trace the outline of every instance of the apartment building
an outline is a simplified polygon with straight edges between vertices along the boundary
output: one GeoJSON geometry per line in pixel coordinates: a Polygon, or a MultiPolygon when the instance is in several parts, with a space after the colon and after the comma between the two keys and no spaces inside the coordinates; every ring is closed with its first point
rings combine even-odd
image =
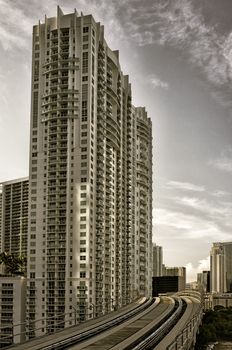
{"type": "Polygon", "coordinates": [[[153,277],[158,277],[163,275],[163,249],[162,247],[157,245],[154,242],[153,247],[153,277]]]}
{"type": "Polygon", "coordinates": [[[110,50],[104,38],[104,28],[100,23],[96,23],[92,15],[83,16],[76,12],[65,15],[58,6],[57,17],[45,18],[45,22],[33,27],[32,90],[30,147],[29,201],[28,274],[28,319],[32,320],[30,332],[31,337],[60,329],[73,324],[76,318],[81,321],[101,315],[127,304],[140,295],[151,296],[152,255],[152,126],[145,109],[141,107],[135,108],[132,104],[131,87],[128,76],[123,75],[119,61],[119,52],[110,50]],[[40,319],[41,323],[33,323],[35,319],[40,319]]]}
{"type": "Polygon", "coordinates": [[[27,256],[27,247],[28,225],[28,216],[29,186],[29,182],[28,178],[21,178],[1,183],[1,188],[2,192],[0,195],[0,222],[1,244],[1,252],[5,252],[20,256],[27,256]]]}
{"type": "Polygon", "coordinates": [[[210,282],[211,292],[216,293],[225,293],[232,292],[232,242],[218,242],[213,244],[210,253],[210,282]]]}

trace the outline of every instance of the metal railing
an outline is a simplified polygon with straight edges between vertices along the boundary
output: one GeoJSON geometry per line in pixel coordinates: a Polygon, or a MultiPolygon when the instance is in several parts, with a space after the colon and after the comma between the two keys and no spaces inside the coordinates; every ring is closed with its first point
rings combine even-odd
{"type": "Polygon", "coordinates": [[[190,349],[192,344],[195,342],[197,333],[202,320],[203,314],[203,308],[201,304],[199,308],[199,309],[190,320],[182,330],[177,335],[173,341],[167,346],[167,350],[186,350],[190,349]]]}

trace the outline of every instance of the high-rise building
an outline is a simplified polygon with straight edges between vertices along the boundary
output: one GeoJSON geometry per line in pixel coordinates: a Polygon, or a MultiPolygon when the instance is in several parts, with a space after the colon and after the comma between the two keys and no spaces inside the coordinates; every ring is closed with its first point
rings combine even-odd
{"type": "Polygon", "coordinates": [[[144,107],[135,108],[132,104],[131,89],[128,76],[124,76],[120,67],[118,51],[111,51],[104,38],[104,27],[94,21],[93,17],[80,15],[76,11],[65,16],[59,7],[57,17],[47,19],[33,28],[32,87],[30,165],[30,204],[28,257],[28,318],[32,321],[38,319],[42,320],[36,327],[41,329],[36,333],[34,329],[35,322],[31,324],[31,336],[52,332],[74,323],[74,312],[80,321],[103,314],[128,303],[140,295],[151,295],[152,254],[152,126],[144,107]]]}
{"type": "Polygon", "coordinates": [[[211,292],[216,293],[221,293],[232,292],[232,242],[218,242],[213,244],[210,254],[210,277],[211,279],[210,284],[211,288],[211,292]]]}
{"type": "Polygon", "coordinates": [[[197,274],[197,281],[198,287],[202,289],[204,292],[205,293],[209,293],[210,291],[210,271],[202,271],[202,272],[197,274]]]}
{"type": "Polygon", "coordinates": [[[163,249],[162,247],[155,244],[153,244],[153,277],[158,277],[162,276],[163,272],[163,249]]]}
{"type": "Polygon", "coordinates": [[[27,249],[28,227],[28,205],[29,195],[28,191],[29,183],[28,178],[21,178],[1,183],[2,192],[0,196],[0,222],[1,244],[1,252],[4,252],[12,254],[16,256],[27,256],[27,249]]]}
{"type": "MultiPolygon", "coordinates": [[[[28,221],[28,192],[29,182],[27,177],[1,183],[0,186],[1,190],[0,197],[0,226],[1,252],[5,252],[16,256],[27,256],[28,221]]],[[[0,283],[0,348],[13,343],[18,343],[25,340],[26,301],[26,277],[11,275],[6,275],[6,271],[4,265],[0,265],[1,272],[0,283]]]]}

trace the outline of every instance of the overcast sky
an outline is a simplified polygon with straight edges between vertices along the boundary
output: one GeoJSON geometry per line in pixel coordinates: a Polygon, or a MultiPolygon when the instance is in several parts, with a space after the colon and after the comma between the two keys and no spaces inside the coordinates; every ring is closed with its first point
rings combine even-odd
{"type": "MultiPolygon", "coordinates": [[[[219,241],[232,241],[232,101],[231,97],[232,89],[232,0],[226,0],[114,0],[65,0],[57,2],[65,13],[72,12],[74,8],[86,14],[92,13],[96,20],[105,25],[105,33],[108,44],[113,49],[119,49],[121,65],[124,74],[129,74],[132,85],[133,104],[145,106],[153,122],[154,204],[154,216],[153,241],[163,246],[165,265],[187,266],[189,280],[195,279],[195,272],[202,268],[207,268],[209,252],[212,242],[219,241]]],[[[28,175],[29,122],[30,106],[31,45],[32,25],[44,20],[44,15],[55,16],[57,1],[51,0],[0,0],[0,154],[1,158],[0,182],[28,175]]]]}

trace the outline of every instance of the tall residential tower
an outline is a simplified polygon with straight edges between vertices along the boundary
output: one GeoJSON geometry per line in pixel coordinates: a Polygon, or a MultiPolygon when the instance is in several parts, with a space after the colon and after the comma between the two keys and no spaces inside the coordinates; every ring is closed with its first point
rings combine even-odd
{"type": "Polygon", "coordinates": [[[223,293],[232,292],[232,242],[218,242],[213,244],[210,254],[210,282],[211,292],[216,293],[223,293]]]}
{"type": "Polygon", "coordinates": [[[53,331],[74,323],[74,312],[80,321],[103,314],[129,303],[140,295],[151,295],[152,231],[152,132],[151,121],[148,117],[144,108],[136,108],[132,106],[131,89],[128,76],[124,76],[120,68],[118,51],[111,51],[104,38],[104,27],[94,21],[93,17],[80,15],[76,11],[65,16],[59,7],[57,17],[47,19],[33,28],[32,88],[30,151],[30,191],[29,200],[30,206],[28,252],[28,316],[30,320],[42,319],[41,324],[35,326],[41,328],[37,333],[34,329],[35,322],[31,326],[31,336],[53,331]]]}
{"type": "Polygon", "coordinates": [[[153,244],[153,272],[152,276],[154,277],[158,277],[163,275],[163,249],[162,247],[157,245],[154,242],[153,244]]]}
{"type": "Polygon", "coordinates": [[[12,254],[16,256],[27,256],[27,249],[28,227],[28,199],[29,183],[28,178],[20,178],[13,180],[4,182],[0,184],[1,188],[0,199],[0,225],[1,247],[1,252],[4,252],[12,254]]]}

